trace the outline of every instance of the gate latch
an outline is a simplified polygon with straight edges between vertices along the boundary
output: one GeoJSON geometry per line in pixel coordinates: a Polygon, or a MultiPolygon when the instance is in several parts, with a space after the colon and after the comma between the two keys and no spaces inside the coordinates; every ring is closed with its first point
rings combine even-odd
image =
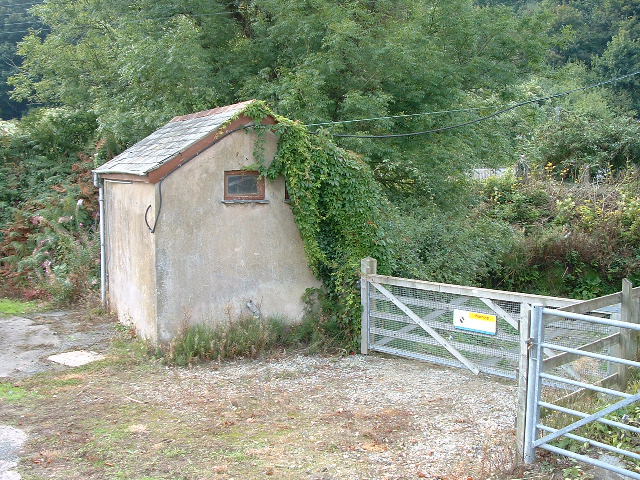
{"type": "Polygon", "coordinates": [[[534,342],[533,338],[531,337],[529,337],[526,341],[527,348],[528,352],[532,349],[534,342]]]}

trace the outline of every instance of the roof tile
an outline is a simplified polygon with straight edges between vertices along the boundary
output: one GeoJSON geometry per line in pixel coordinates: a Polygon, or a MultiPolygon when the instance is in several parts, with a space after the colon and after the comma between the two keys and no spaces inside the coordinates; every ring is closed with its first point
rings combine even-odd
{"type": "Polygon", "coordinates": [[[253,100],[181,116],[174,117],[171,121],[98,168],[93,171],[98,174],[113,173],[120,173],[138,175],[144,175],[156,169],[178,155],[203,138],[219,129],[224,123],[247,107],[253,100]]]}

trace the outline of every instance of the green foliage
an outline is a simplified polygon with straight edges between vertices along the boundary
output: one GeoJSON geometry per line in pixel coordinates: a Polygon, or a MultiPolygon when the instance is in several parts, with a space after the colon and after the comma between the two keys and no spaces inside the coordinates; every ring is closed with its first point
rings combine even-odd
{"type": "Polygon", "coordinates": [[[270,115],[277,119],[277,125],[268,127],[279,135],[278,151],[271,165],[261,164],[262,173],[269,178],[285,177],[290,198],[292,211],[302,238],[309,265],[316,276],[323,281],[329,295],[336,305],[337,321],[342,331],[352,345],[356,344],[360,303],[357,282],[361,259],[371,255],[379,260],[382,272],[392,269],[385,229],[390,207],[368,165],[354,154],[338,147],[326,136],[310,134],[307,128],[298,123],[276,115],[261,102],[255,102],[242,113],[260,121],[270,115]]]}
{"type": "MultiPolygon", "coordinates": [[[[610,445],[617,448],[632,451],[637,451],[637,435],[626,430],[598,422],[592,422],[576,430],[576,434],[592,440],[610,445]]],[[[640,426],[640,406],[632,404],[605,416],[606,419],[634,427],[640,426]]],[[[576,453],[589,455],[595,449],[588,443],[584,443],[566,437],[562,437],[552,443],[558,447],[572,451],[576,453]]],[[[581,404],[579,410],[588,413],[594,413],[605,408],[611,404],[610,400],[590,396],[579,400],[581,404]]],[[[556,428],[560,428],[573,421],[574,418],[554,413],[545,418],[545,424],[554,424],[556,428]]],[[[564,470],[565,474],[564,478],[594,478],[591,476],[587,476],[574,466],[564,470]]],[[[619,454],[620,458],[630,470],[640,472],[640,462],[619,454]]],[[[626,392],[633,394],[638,393],[638,382],[630,382],[626,392]]]]}
{"type": "MultiPolygon", "coordinates": [[[[640,70],[640,19],[637,14],[631,19],[626,21],[616,35],[612,38],[603,54],[594,61],[594,69],[601,78],[610,78],[620,76],[640,70]]],[[[640,111],[640,81],[636,75],[616,83],[612,88],[622,97],[616,103],[627,105],[636,111],[640,111]]],[[[637,9],[640,13],[640,4],[637,9]]]]}
{"type": "Polygon", "coordinates": [[[303,345],[309,353],[343,353],[347,350],[352,350],[355,342],[352,329],[345,330],[342,326],[343,309],[323,289],[308,289],[302,297],[305,304],[305,312],[301,323],[294,326],[288,334],[292,342],[303,345]]]}
{"type": "MultiPolygon", "coordinates": [[[[630,165],[638,164],[640,129],[633,115],[636,80],[618,85],[615,97],[604,89],[585,92],[544,104],[533,104],[471,127],[425,136],[381,140],[353,139],[329,140],[331,133],[388,133],[418,131],[477,118],[511,102],[583,87],[599,76],[618,74],[637,63],[637,1],[522,2],[515,0],[436,0],[364,1],[251,0],[242,2],[149,0],[82,1],[49,0],[31,9],[47,29],[27,36],[18,48],[24,62],[11,81],[16,99],[63,107],[36,110],[17,123],[3,125],[0,140],[0,216],[2,269],[15,278],[31,281],[61,300],[68,301],[96,285],[95,199],[86,171],[123,147],[141,138],[173,116],[250,98],[268,100],[275,110],[299,123],[278,117],[279,151],[273,164],[260,166],[266,177],[285,176],[310,266],[327,287],[320,321],[323,331],[342,332],[344,344],[354,347],[359,307],[356,279],[361,257],[378,257],[381,272],[465,284],[485,283],[509,288],[586,297],[613,289],[622,275],[637,275],[639,230],[637,192],[612,208],[561,195],[541,183],[523,187],[513,179],[491,180],[478,190],[468,176],[473,167],[529,166],[531,175],[557,180],[609,179],[630,165]],[[354,119],[454,109],[446,113],[328,125],[314,134],[300,123],[354,119]],[[553,71],[544,67],[550,47],[554,47],[553,63],[564,67],[553,71]],[[610,238],[615,238],[614,254],[603,251],[610,238]]],[[[255,103],[248,113],[258,119],[272,113],[261,103],[255,103]]]]}
{"type": "MultiPolygon", "coordinates": [[[[437,1],[433,0],[365,1],[254,0],[245,2],[150,0],[69,2],[65,0],[52,0],[32,9],[51,30],[44,39],[29,35],[19,46],[25,62],[13,80],[15,98],[66,105],[96,114],[101,134],[112,133],[118,141],[129,144],[176,115],[252,98],[265,100],[284,116],[306,122],[387,115],[500,104],[511,99],[513,86],[542,65],[548,46],[548,15],[535,9],[521,15],[504,6],[476,6],[472,0],[437,1]]],[[[500,122],[491,122],[474,130],[445,132],[437,136],[386,141],[346,140],[340,145],[358,153],[373,169],[377,180],[393,193],[437,200],[465,191],[458,186],[470,166],[487,163],[504,163],[512,158],[512,141],[500,122]]],[[[474,117],[473,111],[334,126],[330,131],[383,133],[425,129],[474,117]]]]}
{"type": "Polygon", "coordinates": [[[581,466],[577,465],[573,465],[573,466],[565,468],[562,471],[563,479],[570,480],[590,480],[594,478],[593,475],[584,472],[581,466]]]}
{"type": "Polygon", "coordinates": [[[454,284],[475,285],[483,283],[489,274],[499,268],[501,258],[514,247],[514,235],[508,224],[481,216],[475,211],[463,212],[445,212],[434,210],[420,213],[405,213],[397,217],[392,225],[391,236],[394,240],[392,244],[392,252],[395,262],[394,275],[454,284]]]}
{"type": "MultiPolygon", "coordinates": [[[[614,105],[607,90],[600,89],[567,96],[551,103],[529,109],[535,114],[527,119],[528,132],[522,136],[518,146],[525,164],[529,165],[534,175],[543,172],[552,177],[570,181],[590,179],[601,181],[631,165],[640,163],[640,127],[631,112],[614,105]]],[[[538,91],[540,96],[583,87],[589,84],[587,71],[584,66],[571,64],[564,67],[548,77],[539,77],[532,81],[530,88],[538,91]]]]}
{"type": "Polygon", "coordinates": [[[525,229],[540,221],[547,215],[552,200],[548,192],[543,189],[541,185],[522,185],[511,174],[501,177],[491,177],[481,184],[482,194],[486,201],[486,205],[490,210],[491,216],[515,226],[525,229]]]}
{"type": "Polygon", "coordinates": [[[55,188],[73,181],[75,175],[74,166],[82,161],[78,154],[90,148],[89,143],[97,126],[93,115],[66,109],[41,109],[33,111],[18,123],[6,122],[0,130],[0,230],[5,228],[13,218],[19,205],[28,201],[33,205],[47,203],[55,188]]]}
{"type": "Polygon", "coordinates": [[[255,102],[243,113],[260,122],[267,116],[274,116],[279,123],[268,127],[279,135],[278,151],[272,165],[260,165],[264,175],[273,178],[283,175],[286,180],[294,216],[303,240],[309,263],[314,273],[323,281],[327,296],[320,299],[319,329],[352,351],[358,343],[360,303],[357,281],[361,258],[369,256],[376,258],[380,272],[446,282],[470,284],[476,283],[498,267],[501,256],[511,249],[513,241],[511,229],[506,223],[460,214],[454,216],[433,210],[426,213],[412,213],[399,211],[390,204],[367,164],[354,154],[336,146],[324,135],[311,135],[304,126],[273,114],[262,102],[255,102]]]}
{"type": "MultiPolygon", "coordinates": [[[[640,70],[640,58],[638,52],[638,43],[640,39],[640,2],[636,0],[575,0],[568,2],[561,2],[554,0],[547,0],[542,2],[551,14],[552,22],[550,33],[555,38],[553,52],[550,59],[555,66],[573,62],[579,62],[593,68],[591,78],[606,79],[640,70]]],[[[614,100],[619,104],[637,111],[640,107],[640,97],[638,91],[639,81],[637,77],[628,79],[611,86],[621,97],[614,100]]]]}
{"type": "Polygon", "coordinates": [[[592,298],[619,290],[622,278],[627,277],[637,284],[639,280],[640,243],[638,216],[639,199],[634,180],[610,180],[600,185],[573,185],[542,178],[525,184],[520,183],[511,178],[492,179],[482,184],[486,200],[484,206],[488,215],[509,221],[520,234],[512,250],[503,255],[500,266],[489,283],[494,287],[575,298],[592,298]]]}
{"type": "Polygon", "coordinates": [[[38,307],[38,303],[31,301],[23,301],[19,300],[11,299],[0,298],[0,314],[6,314],[10,315],[21,314],[27,313],[36,310],[38,307]]]}
{"type": "Polygon", "coordinates": [[[43,25],[29,13],[29,9],[40,1],[26,0],[17,0],[10,3],[0,5],[0,55],[2,59],[0,66],[0,119],[7,119],[18,118],[26,109],[28,105],[24,102],[18,102],[10,98],[10,87],[7,83],[7,79],[12,75],[16,74],[21,63],[21,59],[17,53],[17,44],[25,35],[28,29],[37,29],[43,25]]]}
{"type": "Polygon", "coordinates": [[[95,117],[89,114],[62,109],[42,109],[31,112],[19,123],[6,128],[0,144],[0,168],[7,174],[0,177],[0,258],[0,269],[7,280],[2,286],[5,294],[26,294],[31,297],[49,295],[58,303],[67,303],[85,295],[98,285],[97,272],[97,203],[90,173],[95,161],[86,151],[96,151],[90,144],[96,128],[95,117]]]}

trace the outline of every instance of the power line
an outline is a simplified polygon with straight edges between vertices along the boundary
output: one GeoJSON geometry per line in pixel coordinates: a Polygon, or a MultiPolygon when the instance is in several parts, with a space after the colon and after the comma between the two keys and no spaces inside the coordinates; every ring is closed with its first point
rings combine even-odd
{"type": "Polygon", "coordinates": [[[471,111],[484,110],[495,107],[489,106],[485,107],[463,108],[459,109],[426,112],[411,114],[404,114],[358,119],[322,122],[316,123],[306,124],[307,127],[328,125],[343,124],[362,122],[373,121],[387,119],[391,119],[412,117],[434,115],[462,112],[471,111]]]}
{"type": "Polygon", "coordinates": [[[461,123],[422,131],[395,134],[373,135],[347,134],[330,134],[335,137],[372,139],[383,138],[396,138],[423,135],[432,133],[436,133],[463,127],[481,122],[498,116],[525,105],[542,102],[574,93],[616,82],[621,80],[627,78],[640,74],[640,70],[631,73],[583,87],[573,89],[555,94],[526,101],[501,109],[490,114],[476,119],[461,123]]]}

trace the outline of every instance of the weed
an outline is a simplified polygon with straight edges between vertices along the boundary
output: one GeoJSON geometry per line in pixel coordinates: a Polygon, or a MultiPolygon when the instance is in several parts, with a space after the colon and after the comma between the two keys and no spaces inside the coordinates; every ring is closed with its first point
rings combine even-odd
{"type": "Polygon", "coordinates": [[[241,357],[255,357],[264,352],[275,348],[291,345],[291,338],[288,334],[290,330],[280,318],[274,317],[263,319],[250,316],[243,316],[225,323],[214,325],[198,324],[186,327],[183,331],[169,346],[164,352],[166,360],[171,363],[183,366],[202,360],[218,360],[241,357]]]}
{"type": "MultiPolygon", "coordinates": [[[[638,439],[637,435],[625,429],[594,421],[572,432],[583,437],[629,451],[637,451],[638,439]]],[[[570,407],[576,410],[591,414],[603,409],[609,405],[610,401],[600,396],[592,395],[582,395],[572,399],[570,407]]],[[[632,404],[614,411],[604,418],[634,427],[640,426],[640,406],[632,404]]],[[[551,443],[557,447],[577,453],[589,455],[596,451],[589,443],[576,440],[564,436],[551,443]]],[[[558,430],[573,422],[576,418],[570,415],[543,409],[544,423],[558,430]]],[[[577,476],[580,472],[578,466],[571,466],[563,470],[564,478],[569,479],[577,478],[582,479],[588,479],[593,477],[587,476],[577,476]]],[[[629,469],[640,472],[640,462],[620,455],[621,458],[629,469]]],[[[627,393],[637,393],[639,387],[638,380],[634,379],[627,386],[627,393]]]]}
{"type": "Polygon", "coordinates": [[[565,468],[562,471],[564,479],[569,480],[589,480],[594,478],[593,475],[585,473],[580,466],[574,464],[573,466],[565,468]]]}

